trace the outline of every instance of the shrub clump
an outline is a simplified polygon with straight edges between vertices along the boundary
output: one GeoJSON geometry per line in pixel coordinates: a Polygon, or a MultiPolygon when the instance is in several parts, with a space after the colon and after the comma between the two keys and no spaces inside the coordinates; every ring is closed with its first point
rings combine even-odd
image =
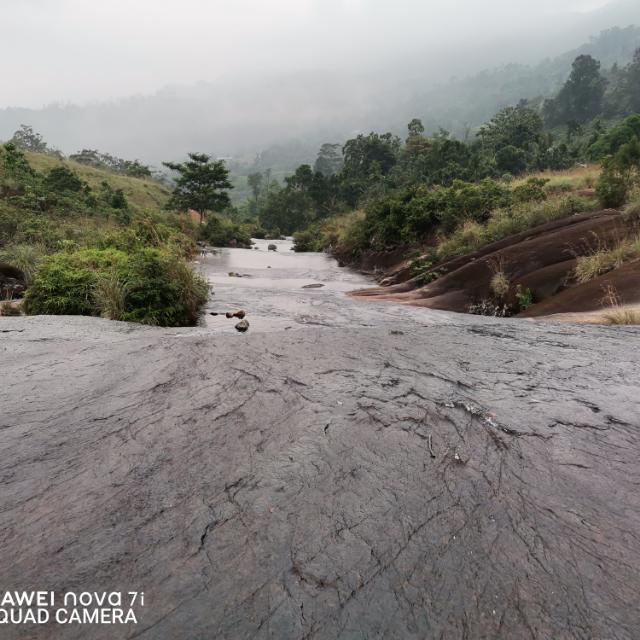
{"type": "Polygon", "coordinates": [[[611,166],[606,166],[603,171],[596,185],[596,191],[599,200],[603,207],[610,208],[618,208],[624,205],[626,201],[630,186],[628,178],[611,166]]]}
{"type": "Polygon", "coordinates": [[[251,237],[248,229],[234,223],[230,220],[222,216],[211,214],[207,217],[206,223],[201,230],[201,238],[213,246],[220,247],[236,246],[247,247],[251,247],[251,237]]]}
{"type": "Polygon", "coordinates": [[[195,324],[207,299],[208,289],[206,282],[191,270],[183,259],[170,251],[153,248],[143,248],[130,253],[111,248],[107,249],[85,249],[54,254],[43,261],[34,274],[33,283],[25,295],[24,308],[26,314],[89,315],[159,326],[186,326],[195,324]]]}

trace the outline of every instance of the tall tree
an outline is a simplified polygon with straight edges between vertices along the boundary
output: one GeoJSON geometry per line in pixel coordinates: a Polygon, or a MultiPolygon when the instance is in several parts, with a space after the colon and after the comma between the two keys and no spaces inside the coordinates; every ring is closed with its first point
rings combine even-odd
{"type": "Polygon", "coordinates": [[[38,133],[30,126],[22,124],[18,130],[13,135],[12,141],[19,147],[24,150],[39,153],[44,153],[48,151],[48,146],[41,134],[38,133]]]}
{"type": "Polygon", "coordinates": [[[315,171],[327,177],[335,175],[342,169],[343,161],[340,144],[324,143],[320,149],[315,164],[315,171]]]}
{"type": "Polygon", "coordinates": [[[602,112],[606,81],[600,71],[600,62],[589,55],[580,55],[574,60],[570,76],[554,100],[546,101],[544,109],[546,119],[550,125],[565,124],[570,121],[582,124],[591,120],[602,112]]]}
{"type": "Polygon", "coordinates": [[[362,178],[367,178],[376,162],[382,175],[387,175],[396,163],[401,144],[400,139],[390,133],[380,134],[371,132],[367,137],[361,134],[345,143],[343,150],[344,158],[344,171],[346,175],[362,178]]]}
{"type": "Polygon", "coordinates": [[[261,172],[256,172],[248,175],[247,178],[248,184],[251,189],[253,196],[253,201],[251,204],[251,210],[254,215],[257,213],[259,200],[264,177],[261,172]]]}
{"type": "Polygon", "coordinates": [[[408,131],[409,139],[416,137],[423,136],[425,129],[421,120],[417,118],[413,118],[408,125],[408,131]]]}
{"type": "Polygon", "coordinates": [[[210,155],[199,153],[188,153],[189,160],[183,163],[163,162],[164,166],[178,173],[172,195],[167,207],[183,211],[194,209],[199,215],[202,223],[207,212],[222,210],[231,204],[227,190],[234,187],[229,180],[229,172],[223,161],[212,161],[210,155]]]}
{"type": "Polygon", "coordinates": [[[640,112],[640,47],[635,52],[633,60],[629,66],[625,69],[624,76],[624,88],[627,95],[627,99],[629,112],[634,113],[640,112]]]}
{"type": "Polygon", "coordinates": [[[495,152],[504,146],[510,146],[524,150],[531,150],[538,142],[543,131],[543,122],[539,115],[529,107],[522,105],[504,108],[495,115],[490,122],[482,126],[478,134],[485,148],[495,152]]]}

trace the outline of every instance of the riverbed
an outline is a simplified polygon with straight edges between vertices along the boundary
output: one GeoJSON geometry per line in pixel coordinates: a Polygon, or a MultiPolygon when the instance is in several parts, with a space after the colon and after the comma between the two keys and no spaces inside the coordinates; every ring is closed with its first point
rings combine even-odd
{"type": "Polygon", "coordinates": [[[395,303],[354,300],[346,295],[348,291],[377,286],[374,278],[356,272],[347,267],[340,267],[335,259],[323,253],[294,253],[291,239],[274,241],[254,239],[254,249],[231,248],[211,249],[195,263],[198,270],[211,284],[212,292],[204,320],[208,328],[222,332],[234,332],[235,319],[229,320],[224,315],[210,316],[211,312],[223,313],[241,309],[245,311],[252,331],[270,331],[293,330],[308,326],[343,327],[371,327],[389,323],[400,323],[409,318],[423,322],[448,321],[449,314],[429,312],[395,303]],[[269,244],[276,244],[277,251],[268,251],[269,244]]]}

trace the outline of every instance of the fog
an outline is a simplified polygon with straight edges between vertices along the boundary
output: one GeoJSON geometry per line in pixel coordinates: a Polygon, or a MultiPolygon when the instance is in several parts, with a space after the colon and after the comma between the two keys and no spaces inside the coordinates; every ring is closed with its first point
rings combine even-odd
{"type": "Polygon", "coordinates": [[[50,142],[67,153],[86,146],[156,161],[170,153],[178,156],[193,146],[221,154],[253,154],[286,138],[317,141],[329,136],[337,137],[374,126],[399,126],[415,107],[415,97],[453,76],[469,76],[484,68],[513,63],[533,63],[569,51],[605,28],[640,23],[640,9],[636,0],[426,0],[181,0],[115,0],[96,2],[81,0],[4,0],[0,9],[3,85],[0,101],[0,138],[6,138],[22,121],[40,128],[50,142]]]}

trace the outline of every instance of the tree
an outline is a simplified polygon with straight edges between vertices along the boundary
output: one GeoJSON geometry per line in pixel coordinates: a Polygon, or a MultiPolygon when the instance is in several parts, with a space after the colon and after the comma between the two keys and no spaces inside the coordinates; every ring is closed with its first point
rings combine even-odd
{"type": "Polygon", "coordinates": [[[640,112],[640,47],[634,53],[633,60],[626,68],[623,72],[622,89],[624,95],[624,99],[623,103],[626,108],[626,113],[635,113],[640,112]]]}
{"type": "Polygon", "coordinates": [[[91,166],[108,169],[117,173],[134,177],[147,178],[153,176],[150,167],[143,164],[138,160],[126,160],[104,153],[91,149],[83,149],[83,150],[69,156],[69,159],[79,163],[91,166]]]}
{"type": "Polygon", "coordinates": [[[417,118],[413,118],[408,125],[408,129],[409,139],[419,136],[423,136],[425,129],[421,120],[417,118]]]}
{"type": "Polygon", "coordinates": [[[502,173],[508,173],[514,175],[522,174],[527,168],[527,160],[525,151],[514,146],[508,145],[499,149],[498,150],[495,157],[497,169],[502,173]]]}
{"type": "Polygon", "coordinates": [[[371,133],[367,136],[361,135],[346,142],[343,149],[344,159],[344,171],[346,175],[361,178],[370,176],[373,163],[377,163],[383,176],[387,175],[396,163],[401,144],[400,139],[390,133],[381,134],[371,133]]]}
{"type": "Polygon", "coordinates": [[[8,175],[19,180],[25,180],[34,177],[35,173],[29,164],[22,150],[14,142],[9,142],[0,148],[0,165],[8,175]]]}
{"type": "Polygon", "coordinates": [[[27,151],[38,153],[46,153],[48,150],[48,146],[41,134],[35,132],[31,126],[22,124],[18,130],[14,134],[12,140],[13,143],[20,148],[27,151]]]}
{"type": "Polygon", "coordinates": [[[188,153],[189,160],[183,163],[164,162],[163,165],[179,174],[175,182],[175,187],[167,207],[184,211],[192,209],[199,214],[202,223],[207,212],[221,210],[230,205],[230,201],[227,190],[233,188],[228,178],[229,172],[223,161],[212,161],[209,155],[200,153],[188,153]]]}
{"type": "Polygon", "coordinates": [[[381,134],[371,133],[366,136],[360,134],[355,138],[347,141],[343,148],[344,166],[340,176],[342,196],[346,203],[351,206],[357,206],[361,197],[373,184],[383,187],[384,179],[396,165],[401,147],[401,140],[390,133],[381,134]]]}
{"type": "Polygon", "coordinates": [[[332,176],[338,174],[342,168],[343,162],[340,144],[324,143],[320,149],[314,167],[315,171],[325,176],[332,176]]]}
{"type": "Polygon", "coordinates": [[[247,176],[248,185],[251,188],[254,200],[251,204],[251,209],[254,216],[257,212],[258,208],[258,204],[264,177],[261,172],[255,172],[257,173],[252,173],[247,176]]]}
{"type": "Polygon", "coordinates": [[[278,229],[283,233],[288,234],[306,227],[312,219],[313,203],[306,190],[294,189],[288,186],[283,189],[274,189],[270,192],[260,213],[260,225],[271,231],[278,229]]]}
{"type": "Polygon", "coordinates": [[[574,60],[570,76],[554,100],[547,101],[544,107],[545,117],[550,125],[564,124],[572,120],[581,125],[591,120],[602,112],[606,81],[600,73],[600,62],[589,55],[580,55],[574,60]]]}
{"type": "Polygon", "coordinates": [[[432,138],[428,138],[418,132],[419,128],[414,128],[400,154],[398,163],[394,168],[391,175],[396,184],[417,184],[422,183],[431,185],[438,184],[449,185],[456,179],[469,180],[475,178],[478,161],[476,150],[473,146],[451,138],[447,132],[442,130],[432,138]]]}
{"type": "Polygon", "coordinates": [[[530,152],[540,140],[544,126],[541,117],[532,109],[521,104],[515,107],[507,107],[498,112],[489,123],[482,126],[478,134],[485,149],[495,152],[506,146],[510,146],[530,152]]]}

